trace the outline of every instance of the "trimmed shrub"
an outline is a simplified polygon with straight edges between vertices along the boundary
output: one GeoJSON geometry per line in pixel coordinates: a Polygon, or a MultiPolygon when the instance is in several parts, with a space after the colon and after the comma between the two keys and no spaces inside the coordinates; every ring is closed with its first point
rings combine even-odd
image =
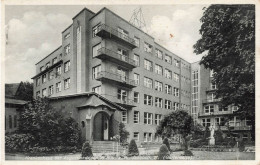
{"type": "Polygon", "coordinates": [[[242,152],[245,150],[245,144],[243,140],[239,143],[239,151],[242,152]]]}
{"type": "Polygon", "coordinates": [[[163,144],[165,144],[168,149],[168,151],[171,151],[170,146],[170,144],[168,138],[166,138],[163,140],[163,144]]]}
{"type": "Polygon", "coordinates": [[[139,155],[139,151],[135,141],[133,138],[130,142],[128,149],[128,156],[138,156],[139,155]]]}
{"type": "Polygon", "coordinates": [[[15,133],[13,134],[9,134],[5,136],[5,148],[6,152],[25,152],[29,151],[30,148],[33,147],[37,146],[37,142],[36,144],[35,139],[31,134],[19,134],[15,133]]]}
{"type": "Polygon", "coordinates": [[[88,157],[92,157],[93,155],[91,147],[88,141],[84,143],[82,147],[82,158],[88,157]]]}
{"type": "Polygon", "coordinates": [[[236,142],[234,138],[233,138],[231,138],[228,143],[229,146],[233,148],[234,146],[235,148],[236,142]]]}
{"type": "Polygon", "coordinates": [[[193,155],[192,151],[188,150],[185,150],[183,156],[193,156],[193,155]]]}
{"type": "Polygon", "coordinates": [[[162,144],[159,150],[159,151],[158,155],[157,160],[168,160],[169,159],[170,153],[167,146],[164,144],[162,144]]]}

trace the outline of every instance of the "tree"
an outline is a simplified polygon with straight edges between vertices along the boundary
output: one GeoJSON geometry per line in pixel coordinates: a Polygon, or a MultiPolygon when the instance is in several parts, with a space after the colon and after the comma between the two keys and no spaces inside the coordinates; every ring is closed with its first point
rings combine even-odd
{"type": "Polygon", "coordinates": [[[135,141],[133,138],[130,142],[128,149],[128,156],[138,156],[139,155],[139,151],[135,141]]]}
{"type": "Polygon", "coordinates": [[[169,159],[170,153],[167,146],[164,144],[162,144],[159,150],[159,151],[158,155],[157,160],[165,160],[169,159]]]}
{"type": "Polygon", "coordinates": [[[19,86],[16,92],[15,97],[17,99],[28,101],[34,100],[33,99],[33,83],[31,83],[27,81],[25,82],[20,82],[19,86]]]}
{"type": "Polygon", "coordinates": [[[87,157],[93,157],[92,149],[88,141],[87,141],[83,144],[82,149],[81,157],[85,159],[87,157]]]}
{"type": "Polygon", "coordinates": [[[252,134],[254,139],[255,121],[255,5],[212,5],[206,8],[201,19],[202,25],[200,31],[201,37],[194,46],[194,52],[197,54],[205,54],[200,63],[206,67],[214,71],[214,75],[213,81],[217,86],[216,96],[222,99],[220,103],[222,107],[226,107],[230,105],[238,106],[239,110],[234,115],[238,116],[242,119],[246,118],[251,120],[252,128],[252,134]]]}
{"type": "Polygon", "coordinates": [[[124,123],[120,122],[119,124],[119,128],[120,142],[123,144],[127,142],[127,138],[129,134],[129,133],[126,129],[124,123]]]}

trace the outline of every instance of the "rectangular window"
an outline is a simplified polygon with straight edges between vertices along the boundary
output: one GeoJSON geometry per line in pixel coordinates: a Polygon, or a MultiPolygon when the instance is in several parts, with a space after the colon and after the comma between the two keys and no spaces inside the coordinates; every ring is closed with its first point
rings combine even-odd
{"type": "Polygon", "coordinates": [[[163,55],[162,51],[161,51],[158,49],[154,50],[156,51],[156,57],[160,58],[158,59],[163,59],[163,55]]]}
{"type": "Polygon", "coordinates": [[[64,63],[64,72],[68,72],[70,69],[70,61],[68,61],[64,63]]]}
{"type": "Polygon", "coordinates": [[[96,79],[98,75],[101,71],[101,65],[99,65],[92,68],[92,78],[95,79],[96,79]]]}
{"type": "Polygon", "coordinates": [[[124,61],[126,61],[128,55],[127,51],[121,48],[118,48],[117,53],[122,56],[119,58],[124,61]]]}
{"type": "Polygon", "coordinates": [[[163,116],[159,114],[155,114],[155,124],[158,125],[159,125],[162,117],[163,116]]]}
{"type": "Polygon", "coordinates": [[[174,87],[174,91],[173,95],[177,97],[179,97],[179,88],[174,87]]]}
{"type": "Polygon", "coordinates": [[[153,71],[153,69],[152,62],[148,60],[144,59],[144,68],[149,71],[153,71]]]}
{"type": "Polygon", "coordinates": [[[128,32],[123,29],[122,29],[118,27],[118,29],[117,29],[119,33],[119,36],[124,39],[128,40],[128,32]]]}
{"type": "Polygon", "coordinates": [[[17,115],[14,115],[14,128],[18,127],[17,126],[17,115]]]}
{"type": "Polygon", "coordinates": [[[92,56],[95,57],[99,54],[98,50],[101,49],[101,43],[98,44],[94,46],[93,45],[92,52],[92,56]]]}
{"type": "Polygon", "coordinates": [[[135,73],[134,72],[134,77],[135,85],[139,85],[140,81],[140,77],[139,74],[135,73]]]}
{"type": "Polygon", "coordinates": [[[13,116],[9,115],[9,128],[12,129],[12,117],[13,116]]]}
{"type": "Polygon", "coordinates": [[[134,123],[139,123],[140,119],[140,112],[138,111],[134,111],[134,123]]]}
{"type": "Polygon", "coordinates": [[[54,88],[52,84],[50,87],[49,85],[49,95],[52,95],[54,90],[54,88]]]}
{"type": "Polygon", "coordinates": [[[134,101],[135,103],[139,103],[140,99],[139,94],[139,92],[134,92],[134,101]]]}
{"type": "Polygon", "coordinates": [[[158,97],[155,97],[155,106],[161,108],[163,108],[163,99],[158,97]]]}
{"type": "Polygon", "coordinates": [[[151,88],[152,90],[153,86],[153,80],[149,78],[145,77],[144,78],[144,86],[148,88],[151,88]]]}
{"type": "Polygon", "coordinates": [[[165,84],[165,93],[168,94],[172,94],[172,89],[171,85],[165,84]]]}
{"type": "Polygon", "coordinates": [[[180,61],[179,61],[176,59],[174,59],[174,65],[179,68],[180,66],[180,61]]]}
{"type": "Polygon", "coordinates": [[[126,111],[122,111],[122,123],[125,123],[126,125],[127,121],[127,112],[126,111]]]}
{"type": "Polygon", "coordinates": [[[57,72],[56,77],[61,75],[61,65],[56,68],[56,74],[57,72]]]}
{"type": "Polygon", "coordinates": [[[169,79],[172,79],[172,72],[170,70],[166,69],[165,70],[165,77],[169,79]]]}
{"type": "Polygon", "coordinates": [[[140,66],[140,59],[139,55],[134,54],[134,61],[136,66],[140,66]]]}
{"type": "Polygon", "coordinates": [[[211,124],[210,119],[208,118],[206,119],[202,119],[202,124],[204,127],[208,126],[208,128],[211,124]]]}
{"type": "Polygon", "coordinates": [[[53,65],[57,63],[57,57],[55,57],[52,61],[53,65]]]}
{"type": "Polygon", "coordinates": [[[178,110],[179,108],[179,103],[175,102],[173,104],[173,110],[178,110]]]}
{"type": "Polygon", "coordinates": [[[117,94],[117,98],[124,103],[126,103],[128,94],[126,90],[122,89],[118,89],[117,94]]]}
{"type": "Polygon", "coordinates": [[[207,105],[205,106],[204,107],[204,112],[207,113],[213,113],[214,111],[214,105],[207,105]]]}
{"type": "Polygon", "coordinates": [[[64,89],[68,89],[70,86],[70,78],[68,78],[64,80],[64,89]]]}
{"type": "Polygon", "coordinates": [[[93,86],[92,91],[98,94],[101,94],[101,86],[96,86],[98,87],[94,87],[93,86]]]}
{"type": "Polygon", "coordinates": [[[40,91],[37,91],[36,94],[36,99],[40,98],[40,91]]]}
{"type": "Polygon", "coordinates": [[[168,64],[172,64],[172,57],[168,55],[165,55],[165,62],[170,63],[168,64]]]}
{"type": "Polygon", "coordinates": [[[42,90],[42,97],[47,97],[47,89],[45,88],[43,89],[42,90]]]}
{"type": "Polygon", "coordinates": [[[155,90],[159,91],[163,91],[163,86],[162,82],[156,81],[155,82],[155,90]]]}
{"type": "Polygon", "coordinates": [[[66,39],[70,37],[70,33],[69,33],[65,35],[64,38],[66,39]]]}
{"type": "Polygon", "coordinates": [[[151,125],[153,120],[153,114],[151,113],[144,112],[144,124],[148,124],[151,125]]]}
{"type": "Polygon", "coordinates": [[[65,55],[68,55],[70,52],[70,44],[68,44],[68,45],[64,47],[65,53],[65,55]]]}
{"type": "Polygon", "coordinates": [[[40,84],[40,80],[41,80],[39,76],[36,80],[36,86],[39,86],[40,84]]]}
{"type": "Polygon", "coordinates": [[[163,74],[163,70],[162,66],[155,64],[155,73],[160,74],[158,75],[162,75],[163,74]]]}
{"type": "Polygon", "coordinates": [[[97,25],[92,28],[92,37],[95,37],[98,32],[100,28],[100,24],[97,25]]]}
{"type": "Polygon", "coordinates": [[[216,84],[213,82],[210,83],[211,89],[212,90],[213,90],[217,89],[216,84]]]}
{"type": "Polygon", "coordinates": [[[54,78],[54,74],[53,70],[52,70],[48,72],[48,79],[51,80],[54,78]]]}
{"type": "Polygon", "coordinates": [[[134,132],[133,135],[133,139],[137,142],[139,142],[139,132],[134,132]]]}
{"type": "Polygon", "coordinates": [[[138,47],[140,47],[140,39],[136,37],[134,37],[135,45],[138,47]]]}
{"type": "Polygon", "coordinates": [[[152,96],[144,94],[144,103],[145,105],[149,105],[152,106],[153,104],[153,100],[152,96]]]}
{"type": "Polygon", "coordinates": [[[147,53],[152,53],[152,45],[149,44],[145,42],[144,45],[144,51],[149,52],[147,53]]]}
{"type": "Polygon", "coordinates": [[[179,74],[175,73],[174,74],[174,80],[177,82],[179,82],[179,74]]]}
{"type": "Polygon", "coordinates": [[[42,77],[42,83],[45,83],[47,79],[47,75],[45,74],[43,74],[42,77]]]}
{"type": "Polygon", "coordinates": [[[46,69],[50,67],[50,62],[49,62],[47,63],[46,64],[46,69]]]}
{"type": "Polygon", "coordinates": [[[61,82],[57,82],[59,83],[56,83],[56,93],[60,92],[61,90],[61,82]]]}
{"type": "Polygon", "coordinates": [[[165,100],[165,109],[171,109],[171,104],[172,104],[170,100],[165,100]]]}

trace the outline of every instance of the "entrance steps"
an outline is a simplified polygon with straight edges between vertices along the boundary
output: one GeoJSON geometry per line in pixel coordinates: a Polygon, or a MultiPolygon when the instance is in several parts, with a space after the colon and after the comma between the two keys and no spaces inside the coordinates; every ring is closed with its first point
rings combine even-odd
{"type": "MultiPolygon", "coordinates": [[[[92,145],[92,152],[95,153],[106,153],[117,152],[117,146],[116,142],[112,141],[94,141],[92,145]]],[[[122,146],[118,145],[118,151],[120,152],[124,150],[124,148],[122,146]]]]}

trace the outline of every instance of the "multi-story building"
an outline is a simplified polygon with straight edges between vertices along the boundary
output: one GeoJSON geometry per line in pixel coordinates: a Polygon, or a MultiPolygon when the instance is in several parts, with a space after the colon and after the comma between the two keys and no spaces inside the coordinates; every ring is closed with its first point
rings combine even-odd
{"type": "MultiPolygon", "coordinates": [[[[109,104],[105,106],[111,111],[105,113],[109,114],[113,111],[112,115],[102,115],[96,118],[99,111],[89,111],[86,118],[90,119],[90,127],[83,127],[83,131],[90,140],[110,140],[115,133],[103,133],[109,124],[109,130],[111,125],[110,121],[113,114],[120,112],[116,116],[121,115],[121,119],[114,119],[125,123],[127,129],[130,133],[129,139],[134,139],[140,142],[145,142],[158,141],[159,139],[155,134],[157,126],[164,115],[180,108],[190,112],[191,108],[191,103],[195,102],[191,98],[196,92],[191,94],[191,89],[194,89],[193,80],[192,64],[184,60],[155,42],[153,37],[139,29],[105,7],[96,13],[85,8],[72,19],[73,23],[62,32],[62,45],[50,54],[36,64],[36,76],[33,77],[34,83],[34,98],[47,96],[56,100],[74,98],[81,96],[89,97],[90,92],[95,92],[97,97],[109,104]],[[103,126],[98,127],[98,122],[94,121],[102,119],[103,126]],[[98,132],[101,130],[100,137],[94,132],[98,132]],[[115,111],[114,108],[119,109],[115,111]]],[[[73,116],[81,122],[85,119],[80,116],[86,113],[81,113],[79,107],[83,107],[73,102],[73,116]]],[[[86,105],[92,108],[95,107],[88,100],[86,105]]],[[[197,101],[196,105],[192,103],[193,109],[197,106],[199,110],[199,104],[197,101]]],[[[69,111],[66,105],[62,108],[69,111]]],[[[101,101],[97,105],[102,106],[101,101]]],[[[198,116],[198,109],[195,116],[198,116]]]]}

